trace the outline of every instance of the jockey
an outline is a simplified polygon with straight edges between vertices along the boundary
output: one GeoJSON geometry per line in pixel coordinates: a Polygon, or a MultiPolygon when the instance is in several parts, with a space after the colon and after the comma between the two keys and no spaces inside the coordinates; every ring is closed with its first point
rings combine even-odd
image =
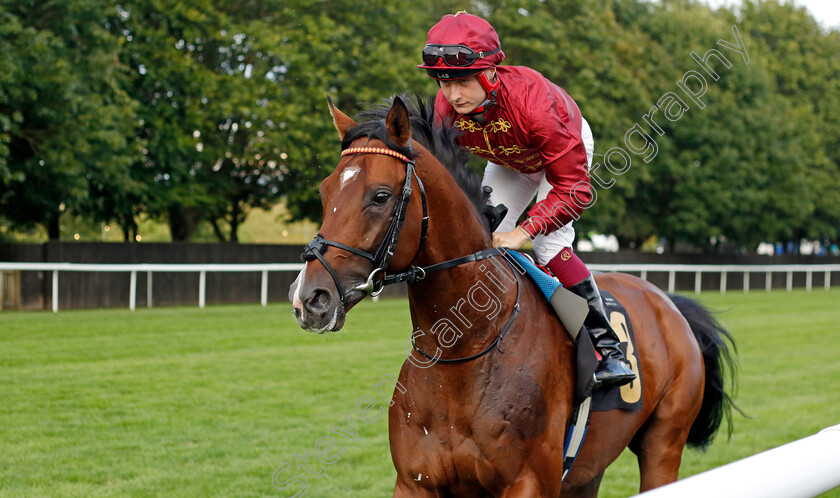
{"type": "Polygon", "coordinates": [[[596,386],[624,385],[635,379],[636,375],[628,366],[619,347],[619,340],[607,317],[600,293],[590,272],[572,250],[574,231],[572,224],[592,201],[588,170],[592,159],[594,141],[590,128],[573,99],[561,88],[533,69],[519,66],[496,66],[505,58],[499,38],[493,27],[482,18],[462,12],[446,15],[429,30],[421,67],[439,83],[440,89],[435,103],[436,113],[444,124],[458,128],[463,132],[458,142],[474,154],[488,160],[482,183],[492,188],[489,201],[494,205],[503,204],[510,210],[493,236],[493,245],[517,250],[531,239],[539,263],[548,267],[564,287],[587,300],[590,309],[585,324],[602,359],[595,373],[596,386]],[[537,201],[521,224],[516,223],[536,194],[537,201]]]}

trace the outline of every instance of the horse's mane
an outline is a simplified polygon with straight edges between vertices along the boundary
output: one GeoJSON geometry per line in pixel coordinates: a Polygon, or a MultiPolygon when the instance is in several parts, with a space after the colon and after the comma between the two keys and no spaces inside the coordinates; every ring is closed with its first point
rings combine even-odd
{"type": "MultiPolygon", "coordinates": [[[[412,100],[403,95],[401,97],[407,108],[410,119],[412,139],[417,141],[433,154],[444,166],[481,215],[481,220],[484,227],[489,230],[488,212],[491,208],[488,203],[489,193],[483,190],[478,176],[466,167],[469,157],[465,148],[454,143],[460,132],[456,129],[439,124],[436,119],[433,100],[425,100],[419,96],[412,100]]],[[[365,137],[378,139],[384,142],[389,148],[413,158],[415,154],[407,147],[397,145],[389,137],[384,123],[395,97],[392,97],[382,104],[373,106],[357,115],[362,121],[346,133],[342,141],[342,150],[348,148],[353,141],[365,137]]]]}

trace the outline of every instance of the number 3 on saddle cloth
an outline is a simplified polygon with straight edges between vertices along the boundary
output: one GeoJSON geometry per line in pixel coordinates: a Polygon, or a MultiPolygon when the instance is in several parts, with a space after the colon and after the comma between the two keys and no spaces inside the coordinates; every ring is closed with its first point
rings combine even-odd
{"type": "Polygon", "coordinates": [[[534,263],[529,256],[519,252],[510,250],[506,252],[534,281],[548,300],[571,336],[576,346],[576,368],[575,405],[579,404],[592,395],[591,411],[603,411],[617,409],[636,411],[642,408],[641,372],[638,366],[640,364],[631,322],[623,305],[609,293],[602,289],[600,290],[609,319],[620,340],[619,346],[630,364],[637,377],[632,383],[617,387],[593,390],[593,375],[598,365],[599,357],[594,348],[589,334],[582,329],[588,310],[585,299],[564,288],[548,270],[534,263]]]}

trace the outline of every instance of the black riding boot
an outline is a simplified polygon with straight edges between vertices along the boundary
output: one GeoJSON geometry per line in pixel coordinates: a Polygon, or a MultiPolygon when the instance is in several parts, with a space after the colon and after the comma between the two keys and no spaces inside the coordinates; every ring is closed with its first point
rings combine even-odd
{"type": "Polygon", "coordinates": [[[586,318],[584,324],[590,335],[594,346],[602,358],[600,363],[595,373],[596,388],[623,385],[631,382],[636,378],[636,374],[630,369],[619,346],[619,340],[607,317],[602,298],[593,277],[591,275],[579,283],[568,288],[571,291],[587,300],[589,307],[589,313],[586,318]]]}

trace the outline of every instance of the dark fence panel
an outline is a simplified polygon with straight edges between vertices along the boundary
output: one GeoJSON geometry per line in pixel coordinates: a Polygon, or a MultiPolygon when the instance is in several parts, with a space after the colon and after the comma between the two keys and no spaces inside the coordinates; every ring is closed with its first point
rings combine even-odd
{"type": "MultiPolygon", "coordinates": [[[[201,264],[226,263],[298,263],[303,246],[275,245],[168,243],[107,243],[51,242],[46,244],[0,244],[0,261],[15,262],[58,262],[112,264],[122,263],[201,264]]],[[[61,272],[59,280],[60,308],[129,307],[130,273],[61,272]]],[[[722,256],[695,254],[655,254],[623,251],[615,253],[596,252],[578,254],[588,264],[648,263],[659,264],[814,264],[840,263],[839,257],[774,256],[722,256]]],[[[208,272],[206,278],[206,303],[211,304],[222,303],[259,302],[261,277],[260,272],[238,273],[208,272]]],[[[199,298],[199,274],[154,272],[153,277],[153,306],[197,305],[199,298]]],[[[20,295],[18,301],[22,309],[50,309],[52,277],[50,272],[20,271],[20,295]]],[[[288,289],[296,276],[295,272],[270,272],[269,276],[268,295],[269,302],[287,301],[288,289]]],[[[137,307],[147,306],[147,273],[137,272],[137,307]]],[[[676,273],[676,290],[694,290],[694,273],[676,273]]],[[[702,290],[718,290],[720,286],[720,273],[703,273],[702,290]]],[[[647,279],[664,290],[668,285],[668,272],[648,272],[647,279]]],[[[727,290],[735,291],[743,288],[742,273],[730,273],[727,277],[727,290]]],[[[751,273],[750,290],[764,289],[765,273],[751,273]]],[[[383,297],[404,296],[408,293],[405,284],[386,288],[383,297]]],[[[772,278],[773,288],[785,288],[786,273],[775,273],[772,278]]],[[[820,289],[824,284],[824,272],[813,274],[812,286],[820,289]]],[[[793,283],[795,287],[805,287],[805,273],[795,273],[793,283]]],[[[831,276],[831,285],[840,286],[840,271],[831,276]]]]}
{"type": "MultiPolygon", "coordinates": [[[[20,294],[12,301],[17,301],[21,309],[48,309],[51,301],[51,278],[50,273],[26,271],[18,274],[19,287],[17,290],[20,294]]],[[[45,246],[40,244],[0,244],[0,261],[11,262],[45,262],[45,246]]]]}

